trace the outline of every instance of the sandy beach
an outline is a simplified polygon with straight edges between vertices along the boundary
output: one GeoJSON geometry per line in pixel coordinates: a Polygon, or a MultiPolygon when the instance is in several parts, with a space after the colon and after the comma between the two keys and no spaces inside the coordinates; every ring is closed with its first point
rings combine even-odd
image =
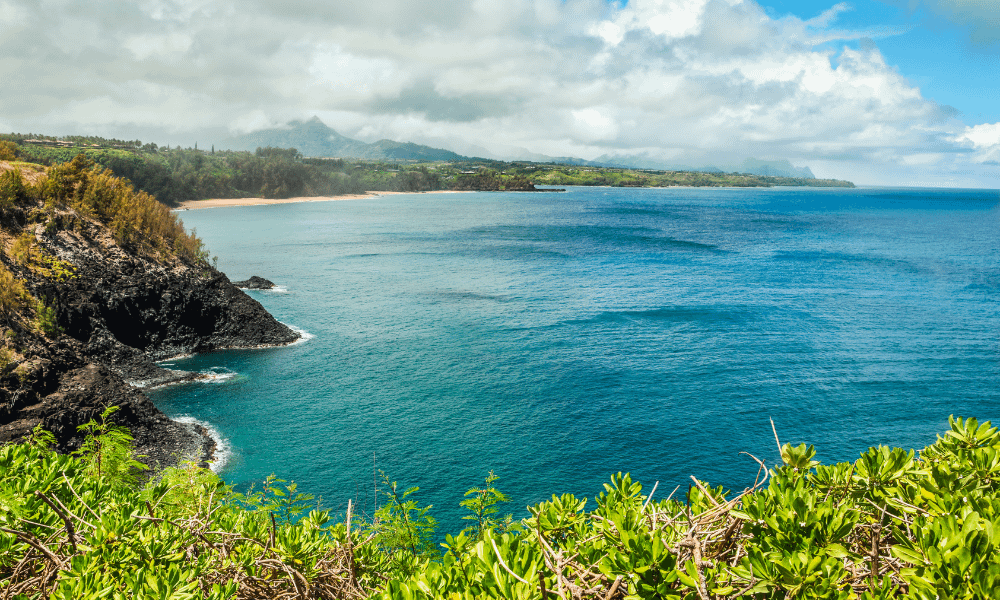
{"type": "Polygon", "coordinates": [[[337,196],[296,197],[283,199],[247,198],[211,199],[186,201],[181,203],[175,210],[184,210],[241,206],[250,206],[307,202],[318,202],[369,199],[388,195],[434,193],[463,193],[454,191],[444,190],[431,192],[407,192],[377,191],[367,192],[363,194],[353,194],[337,196]]]}

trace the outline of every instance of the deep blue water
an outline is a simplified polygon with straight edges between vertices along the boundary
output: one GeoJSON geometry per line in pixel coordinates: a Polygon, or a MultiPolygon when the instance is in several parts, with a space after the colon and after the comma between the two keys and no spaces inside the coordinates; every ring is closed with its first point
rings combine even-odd
{"type": "Polygon", "coordinates": [[[741,450],[771,462],[779,459],[768,419],[773,417],[782,441],[814,443],[822,461],[850,460],[871,444],[923,448],[947,427],[948,414],[996,418],[1000,405],[1000,198],[997,191],[890,189],[638,189],[581,188],[561,194],[486,193],[397,195],[375,199],[187,211],[180,216],[196,228],[232,280],[261,274],[288,292],[249,292],[280,320],[315,336],[302,344],[280,349],[217,352],[174,362],[181,368],[236,374],[232,378],[155,390],[150,396],[170,416],[191,416],[217,427],[232,449],[222,477],[243,487],[274,472],[323,498],[325,507],[342,510],[349,497],[370,508],[373,464],[404,485],[416,485],[447,533],[460,528],[458,501],[493,468],[516,516],[528,505],[565,491],[593,497],[613,472],[626,471],[664,495],[693,476],[740,489],[752,483],[757,467],[741,450]]]}

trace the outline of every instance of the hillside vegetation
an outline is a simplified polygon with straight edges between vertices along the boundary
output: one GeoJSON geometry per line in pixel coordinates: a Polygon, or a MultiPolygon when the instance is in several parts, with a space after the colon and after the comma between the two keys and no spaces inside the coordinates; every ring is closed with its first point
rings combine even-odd
{"type": "Polygon", "coordinates": [[[206,263],[207,255],[200,238],[185,230],[182,224],[168,208],[147,193],[134,190],[131,183],[98,166],[82,154],[70,161],[50,168],[30,163],[0,161],[0,379],[6,375],[7,367],[15,363],[18,356],[18,338],[33,331],[52,338],[59,333],[54,311],[47,303],[47,298],[32,296],[25,284],[25,277],[29,274],[43,281],[61,282],[74,278],[74,267],[43,248],[32,232],[39,224],[44,235],[84,227],[83,219],[93,219],[106,226],[117,243],[138,252],[164,259],[178,259],[190,264],[206,263]]]}
{"type": "Polygon", "coordinates": [[[240,495],[209,472],[186,464],[138,487],[126,432],[109,424],[110,412],[83,427],[90,435],[78,457],[50,452],[46,433],[37,429],[30,442],[0,447],[0,596],[18,598],[210,598],[559,599],[582,598],[788,599],[995,598],[1000,585],[1000,433],[988,423],[953,418],[946,434],[918,453],[882,447],[868,449],[854,463],[818,464],[812,447],[781,445],[782,465],[761,468],[757,482],[736,495],[696,480],[682,492],[647,491],[626,474],[616,474],[592,502],[566,494],[529,508],[530,517],[518,522],[500,518],[504,498],[493,474],[465,495],[470,527],[433,544],[435,522],[416,494],[384,479],[380,506],[371,514],[360,514],[351,503],[338,515],[312,506],[312,497],[272,476],[257,491],[240,495]]]}
{"type": "Polygon", "coordinates": [[[0,161],[5,156],[50,165],[69,162],[81,153],[94,162],[133,182],[137,189],[149,193],[165,204],[174,205],[182,201],[208,198],[330,196],[375,191],[419,192],[440,190],[529,191],[536,185],[595,185],[629,187],[695,186],[702,187],[755,187],[788,186],[854,187],[849,181],[682,171],[660,171],[499,161],[459,157],[449,161],[407,160],[370,160],[335,158],[307,158],[294,148],[261,147],[253,151],[223,151],[159,147],[155,144],[90,137],[55,138],[33,134],[0,135],[0,161]]]}
{"type": "Polygon", "coordinates": [[[98,165],[84,154],[78,154],[71,160],[46,169],[40,165],[27,163],[0,163],[0,214],[15,220],[23,218],[28,222],[44,223],[47,233],[73,228],[80,217],[96,219],[108,227],[119,244],[139,251],[164,256],[177,256],[191,263],[205,260],[206,254],[201,241],[193,234],[186,232],[180,220],[150,194],[135,190],[131,182],[98,165]],[[70,208],[75,214],[67,213],[63,208],[70,208]]]}

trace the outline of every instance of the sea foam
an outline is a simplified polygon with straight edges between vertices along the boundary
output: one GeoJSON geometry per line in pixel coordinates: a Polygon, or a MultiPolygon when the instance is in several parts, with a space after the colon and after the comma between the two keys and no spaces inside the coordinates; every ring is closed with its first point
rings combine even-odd
{"type": "Polygon", "coordinates": [[[225,437],[213,426],[207,422],[195,418],[190,416],[183,416],[172,419],[176,422],[189,425],[197,425],[203,427],[215,444],[215,449],[211,460],[208,461],[209,468],[215,473],[219,473],[228,462],[232,455],[231,447],[225,437]]]}
{"type": "Polygon", "coordinates": [[[287,294],[290,292],[286,286],[279,285],[275,285],[269,289],[243,288],[238,288],[247,292],[257,292],[277,294],[287,294]]]}
{"type": "Polygon", "coordinates": [[[315,338],[315,335],[308,332],[294,325],[286,323],[281,323],[288,327],[292,330],[300,335],[300,338],[287,346],[292,346],[304,343],[315,338]]]}
{"type": "Polygon", "coordinates": [[[221,383],[233,379],[239,374],[223,367],[211,367],[209,370],[199,372],[201,376],[196,381],[207,383],[221,383]]]}

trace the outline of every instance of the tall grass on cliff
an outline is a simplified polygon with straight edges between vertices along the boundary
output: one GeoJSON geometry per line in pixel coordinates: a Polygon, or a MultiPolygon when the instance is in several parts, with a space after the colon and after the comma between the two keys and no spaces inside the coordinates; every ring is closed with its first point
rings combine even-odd
{"type": "MultiPolygon", "coordinates": [[[[204,262],[208,256],[200,239],[185,230],[182,223],[169,209],[146,192],[136,191],[130,182],[97,165],[83,154],[79,154],[71,161],[52,167],[35,184],[26,183],[18,170],[11,170],[0,174],[0,209],[44,201],[50,211],[61,206],[68,206],[82,215],[94,218],[108,226],[117,242],[123,246],[143,252],[165,256],[176,255],[190,263],[204,262]]],[[[49,220],[57,226],[59,221],[49,220]]]]}
{"type": "Polygon", "coordinates": [[[418,505],[415,488],[406,491],[385,481],[382,506],[372,515],[359,515],[352,502],[338,515],[309,506],[310,497],[270,477],[261,491],[238,495],[209,471],[189,465],[169,470],[140,488],[127,476],[128,436],[102,441],[93,426],[81,456],[58,455],[48,449],[50,438],[38,429],[28,442],[0,447],[0,598],[115,599],[418,599],[607,600],[675,598],[687,600],[786,600],[993,599],[1000,588],[1000,432],[989,423],[950,418],[951,429],[919,453],[882,447],[868,449],[854,462],[820,465],[811,446],[780,444],[781,464],[769,469],[761,460],[757,480],[735,495],[697,480],[670,493],[645,490],[626,474],[617,473],[592,502],[566,494],[528,508],[530,516],[516,523],[493,518],[503,499],[490,475],[484,487],[472,487],[462,503],[475,524],[433,548],[430,507],[418,505]],[[124,469],[94,468],[113,445],[124,469]]]}

